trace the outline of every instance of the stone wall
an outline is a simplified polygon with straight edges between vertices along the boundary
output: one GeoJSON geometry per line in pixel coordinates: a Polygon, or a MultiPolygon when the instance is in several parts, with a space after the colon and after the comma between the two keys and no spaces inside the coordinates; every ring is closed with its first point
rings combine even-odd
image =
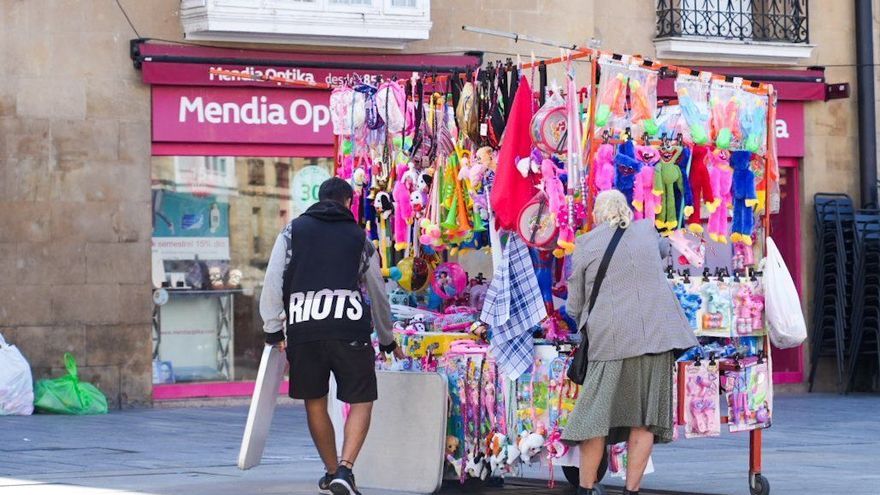
{"type": "MultiPolygon", "coordinates": [[[[115,407],[150,403],[151,390],[151,304],[149,280],[150,238],[150,133],[149,88],[141,84],[128,58],[128,40],[135,36],[112,1],[0,0],[0,66],[4,67],[4,79],[0,87],[0,263],[5,273],[0,279],[0,332],[26,354],[38,379],[63,373],[62,353],[69,351],[77,357],[81,378],[97,384],[115,407]]],[[[167,0],[163,8],[131,1],[130,11],[142,29],[161,37],[166,20],[173,19],[177,2],[167,0]]]]}

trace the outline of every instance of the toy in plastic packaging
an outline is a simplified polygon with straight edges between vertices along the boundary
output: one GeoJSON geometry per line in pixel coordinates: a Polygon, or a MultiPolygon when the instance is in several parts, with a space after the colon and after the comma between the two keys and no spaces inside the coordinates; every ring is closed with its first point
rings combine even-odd
{"type": "Polygon", "coordinates": [[[17,347],[7,343],[0,333],[0,416],[7,415],[32,415],[34,399],[32,376],[29,364],[17,347]]]}
{"type": "Polygon", "coordinates": [[[67,414],[74,415],[106,414],[108,410],[107,398],[95,385],[79,381],[75,358],[71,353],[64,353],[64,362],[67,375],[52,379],[44,379],[36,382],[34,392],[34,406],[36,411],[43,413],[67,414]]]}
{"type": "Polygon", "coordinates": [[[703,284],[701,290],[703,300],[699,336],[714,337],[731,337],[731,323],[733,303],[731,297],[729,283],[723,280],[713,280],[703,284]]]}
{"type": "Polygon", "coordinates": [[[659,135],[671,138],[677,138],[680,134],[684,140],[685,136],[690,141],[690,133],[687,122],[683,114],[681,105],[665,105],[658,109],[656,120],[659,135]]]}
{"type": "Polygon", "coordinates": [[[659,131],[659,126],[656,120],[657,106],[657,86],[658,76],[656,71],[637,66],[630,68],[628,82],[631,100],[631,109],[630,120],[633,127],[650,136],[656,136],[659,131]]]}
{"type": "Polygon", "coordinates": [[[736,335],[740,337],[747,336],[762,335],[765,333],[764,318],[764,298],[760,283],[748,280],[740,282],[736,290],[736,294],[734,298],[735,328],[736,335]]]}
{"type": "Polygon", "coordinates": [[[444,300],[455,298],[463,295],[468,283],[468,278],[466,273],[459,263],[443,263],[434,270],[431,284],[434,292],[444,300]]]}
{"type": "Polygon", "coordinates": [[[710,117],[712,136],[718,149],[734,149],[739,145],[742,135],[740,131],[739,112],[740,101],[738,97],[741,90],[738,85],[721,81],[712,81],[710,88],[710,117]]]}
{"type": "Polygon", "coordinates": [[[770,382],[769,368],[766,362],[759,360],[748,363],[738,364],[724,372],[722,379],[722,388],[726,393],[728,405],[728,423],[730,432],[740,432],[769,427],[771,423],[772,405],[772,386],[770,382]]]}
{"type": "Polygon", "coordinates": [[[690,284],[686,284],[682,281],[677,281],[673,286],[673,291],[676,296],[688,322],[692,330],[697,333],[700,328],[700,317],[702,313],[702,297],[700,293],[698,280],[690,284]]]}
{"type": "Polygon", "coordinates": [[[720,419],[719,370],[716,362],[699,362],[689,363],[685,368],[685,395],[684,399],[685,419],[685,438],[720,436],[720,419]]]}
{"type": "Polygon", "coordinates": [[[766,150],[766,140],[768,105],[768,97],[755,94],[739,87],[739,93],[737,97],[739,100],[739,123],[742,136],[742,148],[753,153],[764,154],[766,150]]]}
{"type": "Polygon", "coordinates": [[[687,130],[684,134],[685,138],[698,145],[709,143],[710,119],[709,96],[709,84],[705,77],[679,73],[675,83],[681,114],[686,122],[687,130]]]}
{"type": "MultiPolygon", "coordinates": [[[[626,479],[626,472],[628,461],[627,442],[622,442],[611,446],[609,459],[608,470],[612,477],[626,479]]],[[[644,474],[650,474],[655,471],[652,459],[650,456],[645,469],[644,474]]]]}
{"type": "Polygon", "coordinates": [[[531,122],[531,134],[533,142],[538,149],[547,154],[562,154],[566,152],[567,146],[567,118],[566,103],[557,88],[546,100],[544,104],[534,115],[531,122]]]}
{"type": "Polygon", "coordinates": [[[599,62],[601,72],[597,97],[595,123],[597,130],[610,129],[612,134],[623,130],[628,124],[626,117],[626,92],[628,76],[628,69],[624,63],[607,56],[602,56],[599,62]]]}

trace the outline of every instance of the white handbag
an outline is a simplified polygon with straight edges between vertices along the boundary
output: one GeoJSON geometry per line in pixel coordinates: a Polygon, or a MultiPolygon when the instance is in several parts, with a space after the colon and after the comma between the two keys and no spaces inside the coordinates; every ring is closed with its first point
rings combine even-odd
{"type": "Polygon", "coordinates": [[[788,269],[781,255],[772,238],[767,237],[766,256],[764,263],[764,284],[766,312],[769,325],[769,333],[770,339],[774,346],[780,349],[795,347],[804,342],[807,336],[806,325],[798,292],[788,269]]]}

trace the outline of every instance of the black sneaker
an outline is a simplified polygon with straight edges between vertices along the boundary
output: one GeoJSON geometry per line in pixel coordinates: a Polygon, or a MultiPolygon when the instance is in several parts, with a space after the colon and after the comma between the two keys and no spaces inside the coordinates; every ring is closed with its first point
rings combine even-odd
{"type": "Polygon", "coordinates": [[[356,486],[354,476],[350,468],[343,466],[339,466],[336,474],[330,483],[329,488],[333,495],[361,495],[356,486]]]}
{"type": "Polygon", "coordinates": [[[332,493],[330,489],[330,484],[334,477],[335,476],[328,473],[326,473],[323,477],[319,479],[318,483],[319,493],[322,495],[331,495],[332,493]]]}

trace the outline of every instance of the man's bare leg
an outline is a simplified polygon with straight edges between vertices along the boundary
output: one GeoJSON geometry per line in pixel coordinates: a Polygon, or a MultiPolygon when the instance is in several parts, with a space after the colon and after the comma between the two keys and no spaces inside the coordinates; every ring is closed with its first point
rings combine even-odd
{"type": "Polygon", "coordinates": [[[328,411],[328,399],[326,395],[322,398],[318,399],[305,400],[305,405],[309,429],[313,442],[316,447],[328,473],[335,474],[338,463],[336,446],[335,433],[328,411]]]}
{"type": "Polygon", "coordinates": [[[351,404],[349,414],[344,427],[344,438],[342,456],[340,463],[348,467],[352,467],[356,460],[363,445],[370,427],[371,415],[373,404],[372,402],[351,404]]]}

